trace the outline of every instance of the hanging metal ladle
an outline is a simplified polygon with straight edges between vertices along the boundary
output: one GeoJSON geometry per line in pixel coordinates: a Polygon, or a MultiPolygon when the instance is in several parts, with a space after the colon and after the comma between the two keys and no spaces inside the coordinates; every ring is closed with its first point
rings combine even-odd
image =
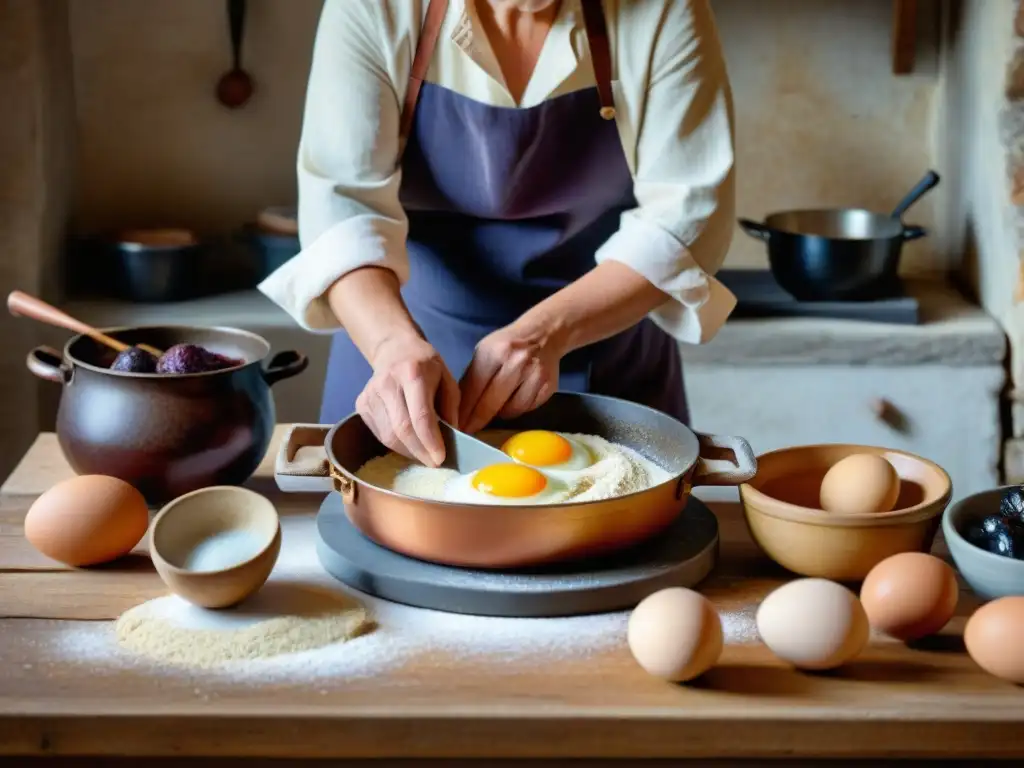
{"type": "Polygon", "coordinates": [[[217,97],[221,104],[229,108],[234,109],[244,106],[252,97],[255,87],[252,77],[241,66],[241,51],[246,11],[246,0],[227,0],[227,8],[232,48],[233,63],[232,68],[220,78],[217,87],[217,97]]]}

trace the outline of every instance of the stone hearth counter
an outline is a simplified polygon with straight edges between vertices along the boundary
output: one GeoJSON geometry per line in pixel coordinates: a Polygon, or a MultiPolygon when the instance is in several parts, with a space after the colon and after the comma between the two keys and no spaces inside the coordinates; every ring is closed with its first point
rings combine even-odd
{"type": "MultiPolygon", "coordinates": [[[[729,322],[710,345],[684,348],[684,360],[688,364],[773,365],[797,365],[814,364],[895,366],[937,364],[960,367],[999,365],[1005,357],[1006,339],[996,320],[951,288],[938,282],[910,282],[910,289],[921,303],[923,323],[916,326],[805,318],[736,320],[729,322]]],[[[234,326],[273,337],[275,341],[295,333],[291,345],[308,350],[311,336],[296,327],[287,315],[258,292],[250,291],[169,304],[137,304],[113,301],[78,301],[69,303],[65,309],[79,318],[100,327],[173,323],[234,326]]]]}

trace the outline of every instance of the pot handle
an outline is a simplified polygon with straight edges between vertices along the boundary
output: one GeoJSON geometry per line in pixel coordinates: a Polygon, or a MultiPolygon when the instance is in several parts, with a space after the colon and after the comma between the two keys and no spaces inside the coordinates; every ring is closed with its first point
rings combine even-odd
{"type": "Polygon", "coordinates": [[[284,492],[307,493],[311,492],[326,493],[341,489],[337,487],[324,444],[332,425],[304,424],[293,424],[289,428],[282,441],[275,460],[275,480],[280,490],[284,492]]]}
{"type": "Polygon", "coordinates": [[[897,205],[892,211],[891,216],[898,219],[915,203],[929,191],[939,184],[940,180],[940,175],[933,170],[929,170],[925,175],[915,186],[897,205]]]}
{"type": "Polygon", "coordinates": [[[738,485],[752,479],[757,471],[757,460],[749,443],[743,437],[714,435],[696,433],[700,452],[691,482],[692,487],[705,486],[729,486],[738,485]],[[728,451],[733,454],[734,460],[706,457],[705,453],[710,453],[712,448],[717,452],[728,451]]]}
{"type": "Polygon", "coordinates": [[[293,377],[303,372],[308,366],[309,361],[307,356],[294,350],[279,352],[273,357],[268,366],[263,372],[263,377],[268,385],[272,385],[279,381],[293,377]]]}
{"type": "Polygon", "coordinates": [[[29,352],[26,359],[26,366],[31,373],[40,379],[61,384],[67,383],[71,377],[71,369],[64,363],[61,353],[48,346],[39,346],[29,352]]]}
{"type": "Polygon", "coordinates": [[[744,232],[755,239],[759,239],[765,242],[769,241],[772,231],[767,225],[743,218],[741,218],[737,220],[744,232]]]}
{"type": "Polygon", "coordinates": [[[916,225],[904,225],[902,233],[902,237],[904,241],[910,241],[926,237],[928,234],[927,230],[923,227],[916,225]]]}

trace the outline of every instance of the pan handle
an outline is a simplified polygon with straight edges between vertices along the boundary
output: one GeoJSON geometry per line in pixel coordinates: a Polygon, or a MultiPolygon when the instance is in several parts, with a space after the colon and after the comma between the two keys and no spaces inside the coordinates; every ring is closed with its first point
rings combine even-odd
{"type": "Polygon", "coordinates": [[[933,170],[929,170],[913,189],[900,201],[890,215],[894,218],[901,218],[906,211],[923,196],[940,182],[940,175],[933,170]]]}
{"type": "Polygon", "coordinates": [[[928,234],[927,230],[923,227],[916,225],[904,225],[902,232],[902,237],[904,241],[910,241],[926,237],[928,234]]]}
{"type": "Polygon", "coordinates": [[[275,460],[274,474],[276,483],[281,491],[300,493],[328,493],[337,490],[324,444],[330,425],[303,424],[292,424],[282,441],[275,460]]]}
{"type": "Polygon", "coordinates": [[[744,232],[753,238],[768,242],[773,231],[767,225],[743,218],[741,218],[737,220],[744,232]]]}
{"type": "Polygon", "coordinates": [[[743,437],[714,435],[696,433],[700,453],[691,482],[692,487],[705,486],[729,486],[738,485],[752,479],[757,471],[757,460],[749,443],[743,437]],[[713,450],[717,452],[729,451],[733,454],[734,460],[705,457],[713,450]]]}

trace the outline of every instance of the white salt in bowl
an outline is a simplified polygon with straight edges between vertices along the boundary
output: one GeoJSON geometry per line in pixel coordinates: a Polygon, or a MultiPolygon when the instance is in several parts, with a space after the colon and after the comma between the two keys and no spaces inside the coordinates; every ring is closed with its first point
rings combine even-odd
{"type": "Polygon", "coordinates": [[[184,495],[167,504],[156,516],[150,528],[150,555],[158,574],[172,592],[194,604],[208,608],[224,608],[237,604],[260,589],[269,577],[280,553],[281,531],[279,516],[271,501],[258,493],[240,487],[218,486],[198,490],[184,495]]]}

